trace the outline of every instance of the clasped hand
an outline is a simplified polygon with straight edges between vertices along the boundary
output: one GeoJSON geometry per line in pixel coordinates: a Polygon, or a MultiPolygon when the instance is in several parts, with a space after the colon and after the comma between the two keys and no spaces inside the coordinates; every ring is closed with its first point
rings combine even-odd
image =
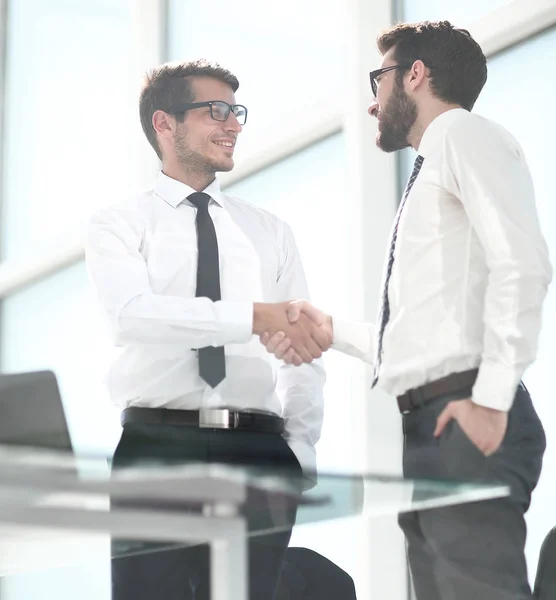
{"type": "Polygon", "coordinates": [[[300,365],[321,357],[323,352],[330,348],[333,338],[332,318],[302,299],[297,301],[275,304],[255,305],[254,333],[258,334],[262,344],[266,347],[267,351],[288,364],[300,365]]]}

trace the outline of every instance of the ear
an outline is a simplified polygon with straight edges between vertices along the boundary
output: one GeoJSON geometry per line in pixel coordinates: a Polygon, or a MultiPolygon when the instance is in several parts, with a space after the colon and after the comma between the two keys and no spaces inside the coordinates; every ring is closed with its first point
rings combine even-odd
{"type": "Polygon", "coordinates": [[[174,116],[167,113],[161,110],[154,111],[152,118],[152,125],[156,133],[162,137],[172,137],[176,127],[176,120],[174,116]]]}
{"type": "Polygon", "coordinates": [[[415,91],[426,79],[429,73],[429,70],[421,60],[416,60],[413,64],[406,76],[408,85],[412,91],[415,91]]]}

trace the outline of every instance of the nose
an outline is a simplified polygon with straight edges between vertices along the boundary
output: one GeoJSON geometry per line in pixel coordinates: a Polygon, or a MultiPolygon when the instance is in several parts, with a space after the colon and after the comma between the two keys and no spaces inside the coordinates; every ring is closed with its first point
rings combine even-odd
{"type": "Polygon", "coordinates": [[[368,114],[372,117],[377,117],[379,106],[378,102],[376,98],[373,98],[368,109],[368,114]]]}
{"type": "Polygon", "coordinates": [[[242,126],[239,122],[235,114],[231,110],[225,125],[225,129],[234,133],[239,134],[242,130],[242,126]]]}

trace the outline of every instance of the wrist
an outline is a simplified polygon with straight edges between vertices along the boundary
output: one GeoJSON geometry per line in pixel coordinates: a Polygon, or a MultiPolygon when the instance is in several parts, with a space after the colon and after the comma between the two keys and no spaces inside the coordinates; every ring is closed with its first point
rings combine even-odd
{"type": "Polygon", "coordinates": [[[266,303],[253,303],[253,319],[252,332],[256,335],[260,335],[266,331],[269,311],[268,310],[269,305],[266,303]]]}
{"type": "Polygon", "coordinates": [[[485,415],[495,416],[502,415],[507,415],[507,411],[494,408],[475,403],[471,397],[470,399],[470,403],[473,409],[478,412],[485,415]]]}

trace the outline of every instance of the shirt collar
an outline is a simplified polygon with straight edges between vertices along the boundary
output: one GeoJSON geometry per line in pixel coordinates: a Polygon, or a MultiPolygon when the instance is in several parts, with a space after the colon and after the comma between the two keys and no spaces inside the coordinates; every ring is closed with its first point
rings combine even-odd
{"type": "MultiPolygon", "coordinates": [[[[177,208],[191,194],[196,191],[189,186],[168,176],[161,171],[158,175],[155,187],[155,194],[174,208],[177,208]]],[[[207,194],[220,206],[225,208],[225,200],[224,195],[220,189],[219,180],[216,178],[202,191],[207,194]]]]}
{"type": "Polygon", "coordinates": [[[438,144],[447,128],[465,114],[468,114],[468,111],[462,108],[457,108],[455,109],[451,109],[437,116],[429,125],[426,129],[423,135],[417,151],[420,156],[426,157],[438,144]]]}

